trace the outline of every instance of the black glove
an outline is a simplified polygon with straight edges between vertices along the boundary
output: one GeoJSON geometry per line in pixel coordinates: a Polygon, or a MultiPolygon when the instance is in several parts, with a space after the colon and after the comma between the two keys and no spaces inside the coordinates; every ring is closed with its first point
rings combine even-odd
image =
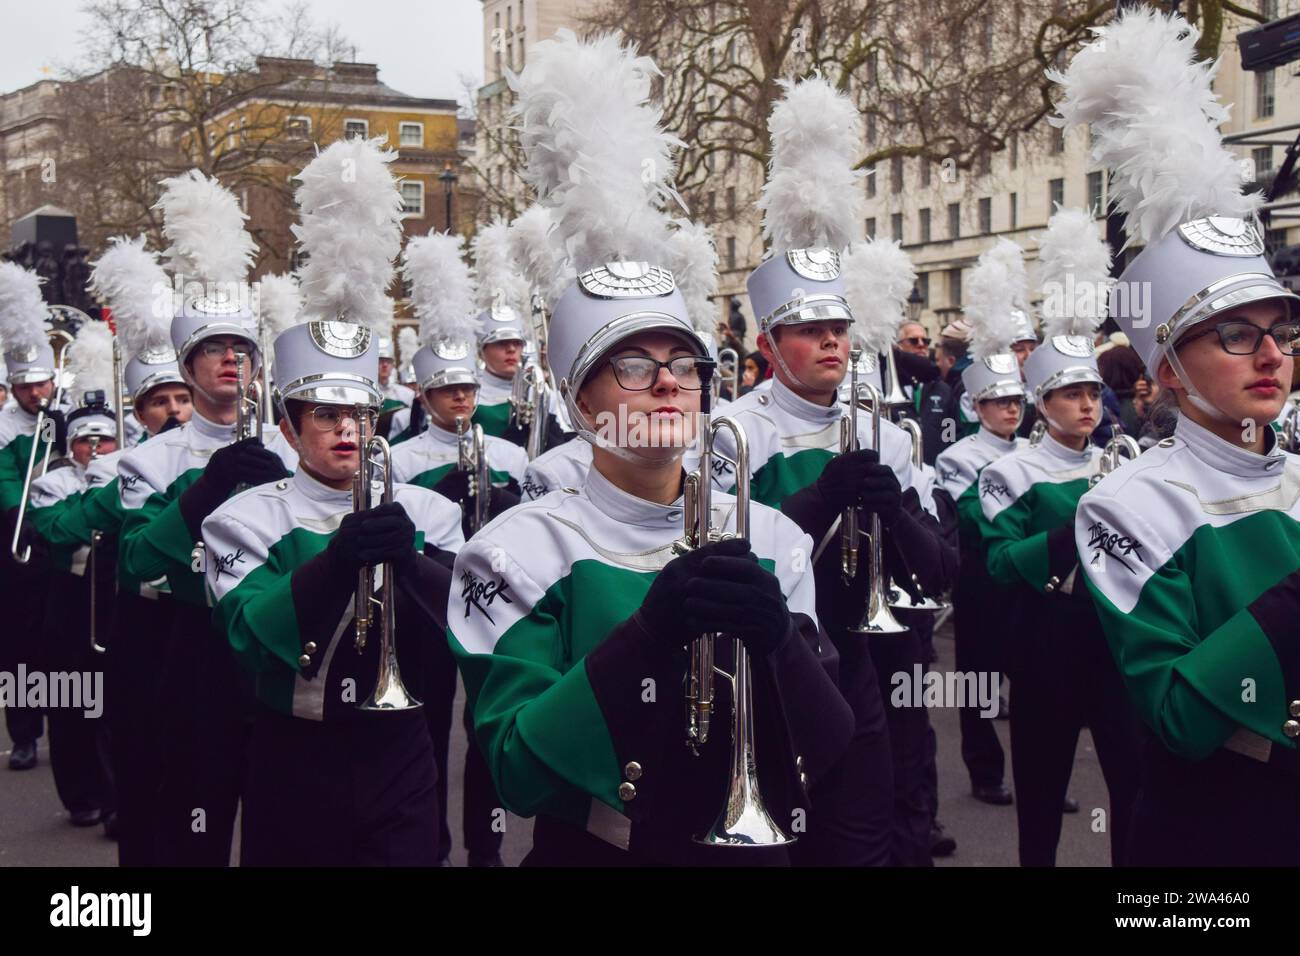
{"type": "Polygon", "coordinates": [[[471,477],[471,473],[453,466],[444,477],[433,486],[432,490],[449,500],[460,503],[465,501],[468,497],[469,485],[471,477]]]}
{"type": "Polygon", "coordinates": [[[838,455],[829,461],[816,481],[817,490],[826,501],[838,509],[846,508],[859,503],[862,486],[871,468],[879,463],[879,455],[875,450],[863,449],[838,455]]]}
{"type": "Polygon", "coordinates": [[[46,419],[52,422],[54,439],[54,449],[61,454],[66,454],[67,425],[65,416],[62,410],[55,408],[47,408],[44,413],[46,419]]]}
{"type": "Polygon", "coordinates": [[[252,486],[274,481],[290,476],[281,459],[254,438],[250,437],[220,449],[213,453],[201,478],[224,499],[240,483],[252,486]]]}
{"type": "Polygon", "coordinates": [[[884,529],[891,528],[897,520],[901,507],[902,491],[896,475],[888,466],[877,463],[868,468],[859,489],[859,504],[865,514],[874,514],[878,516],[884,529]]]}
{"type": "Polygon", "coordinates": [[[790,617],[776,577],[759,565],[746,539],[734,539],[707,545],[673,560],[657,576],[638,611],[649,630],[674,649],[705,632],[721,632],[739,637],[756,657],[766,656],[782,642],[790,629],[790,617]]]}
{"type": "Polygon", "coordinates": [[[489,516],[493,518],[519,503],[521,499],[521,495],[517,485],[512,480],[511,485],[506,487],[493,487],[490,493],[489,516]]]}
{"type": "Polygon", "coordinates": [[[529,435],[529,428],[516,424],[512,419],[500,437],[522,448],[526,448],[529,435]]]}
{"type": "Polygon", "coordinates": [[[415,557],[415,526],[400,503],[393,502],[365,511],[346,514],[327,548],[335,559],[350,571],[391,562],[398,571],[408,567],[415,557]]]}
{"type": "Polygon", "coordinates": [[[181,427],[182,423],[177,417],[173,415],[168,418],[165,423],[159,431],[159,434],[181,427]]]}

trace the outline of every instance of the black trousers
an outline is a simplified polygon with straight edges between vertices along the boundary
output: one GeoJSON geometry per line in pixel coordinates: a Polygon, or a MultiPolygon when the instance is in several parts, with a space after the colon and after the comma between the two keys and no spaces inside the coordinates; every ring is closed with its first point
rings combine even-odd
{"type": "MultiPolygon", "coordinates": [[[[1005,614],[1000,612],[995,602],[1006,597],[1005,591],[997,588],[982,574],[965,575],[971,564],[963,563],[963,575],[953,593],[955,668],[962,672],[1001,672],[997,646],[1002,637],[996,629],[1005,626],[1005,614]]],[[[973,787],[995,787],[1003,783],[1005,774],[1005,755],[992,720],[981,716],[979,706],[960,707],[958,712],[962,757],[973,787]]]]}
{"type": "MultiPolygon", "coordinates": [[[[115,799],[109,767],[107,705],[104,694],[102,657],[91,649],[89,630],[90,578],[56,570],[49,576],[41,650],[38,659],[52,684],[56,675],[68,675],[84,687],[83,675],[88,675],[101,694],[96,715],[84,698],[78,706],[50,706],[45,713],[49,728],[50,759],[57,792],[65,808],[71,813],[92,810],[114,810],[115,799]]],[[[101,635],[111,621],[112,591],[101,588],[96,595],[101,635]]]]}
{"type": "Polygon", "coordinates": [[[1017,649],[1013,653],[1010,731],[1019,838],[1019,854],[1021,866],[1054,866],[1062,823],[1062,811],[1081,728],[1089,726],[1111,801],[1106,826],[1110,839],[1113,865],[1123,865],[1139,778],[1139,741],[1136,717],[1102,633],[1089,596],[1083,595],[1042,598],[1036,595],[1022,597],[1023,622],[1016,632],[1017,649]]]}
{"type": "Polygon", "coordinates": [[[241,866],[435,866],[441,855],[438,839],[438,773],[424,716],[417,712],[367,713],[358,711],[333,721],[312,721],[281,715],[259,705],[253,726],[247,789],[241,828],[241,866]]]}
{"type": "Polygon", "coordinates": [[[500,815],[497,810],[504,812],[486,761],[474,736],[472,716],[467,702],[463,712],[463,724],[467,739],[466,757],[463,778],[463,812],[462,816],[463,836],[470,863],[491,859],[500,853],[504,832],[496,827],[500,815]]]}
{"type": "Polygon", "coordinates": [[[171,628],[172,600],[167,596],[151,599],[119,591],[114,617],[107,643],[105,682],[109,702],[110,762],[117,792],[118,814],[118,849],[120,866],[153,866],[157,862],[153,822],[158,811],[158,793],[161,786],[161,755],[164,721],[160,719],[163,671],[171,628]]]}
{"type": "MultiPolygon", "coordinates": [[[[6,611],[6,624],[0,631],[0,669],[16,675],[20,664],[24,664],[29,671],[39,668],[38,658],[48,575],[48,569],[40,564],[40,556],[35,553],[29,565],[20,565],[13,561],[7,537],[0,549],[0,598],[6,611]]],[[[4,709],[6,729],[15,748],[34,744],[43,733],[44,723],[43,713],[39,708],[15,707],[4,709]]]]}
{"type": "Polygon", "coordinates": [[[161,778],[155,835],[158,864],[166,866],[228,867],[235,821],[246,777],[248,745],[251,733],[252,696],[250,679],[239,667],[225,638],[212,628],[209,608],[176,602],[162,685],[163,734],[161,778]]]}
{"type": "Polygon", "coordinates": [[[1300,816],[1294,812],[1300,797],[1300,778],[1278,767],[1221,749],[1202,761],[1189,761],[1171,754],[1155,738],[1149,738],[1144,749],[1141,786],[1133,818],[1126,861],[1131,866],[1257,867],[1261,866],[1300,867],[1300,816]]]}

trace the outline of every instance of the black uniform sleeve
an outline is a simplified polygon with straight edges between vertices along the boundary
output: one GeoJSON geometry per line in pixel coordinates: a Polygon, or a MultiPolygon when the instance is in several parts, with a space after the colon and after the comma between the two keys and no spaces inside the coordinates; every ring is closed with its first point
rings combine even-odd
{"type": "Polygon", "coordinates": [[[938,521],[921,507],[916,490],[908,487],[903,493],[902,506],[895,524],[884,536],[886,561],[897,583],[909,582],[914,573],[924,592],[929,595],[940,594],[950,586],[956,577],[958,558],[957,547],[945,540],[938,521]]]}

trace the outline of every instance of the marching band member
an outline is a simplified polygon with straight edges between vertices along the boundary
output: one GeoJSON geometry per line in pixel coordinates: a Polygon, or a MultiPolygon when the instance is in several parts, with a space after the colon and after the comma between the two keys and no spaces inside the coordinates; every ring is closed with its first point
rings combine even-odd
{"type": "MultiPolygon", "coordinates": [[[[969,352],[973,361],[962,371],[962,383],[980,421],[979,431],[956,442],[937,457],[936,464],[944,507],[956,516],[961,554],[959,575],[953,589],[955,667],[962,672],[1001,672],[1000,647],[1006,627],[1007,590],[990,579],[985,568],[978,522],[980,507],[978,478],[984,467],[1027,444],[1016,436],[1024,413],[1024,393],[1019,362],[1010,347],[1021,333],[1017,305],[1027,298],[1028,280],[1019,246],[1001,239],[981,256],[970,277],[966,318],[970,328],[969,352]]],[[[972,794],[985,803],[1008,806],[1013,798],[1004,781],[1005,757],[992,722],[980,716],[980,708],[972,704],[959,709],[962,756],[970,777],[972,794]]]]}
{"type": "Polygon", "coordinates": [[[1014,638],[1006,656],[1012,683],[1010,729],[1021,865],[1054,866],[1064,804],[1079,734],[1084,725],[1090,729],[1110,797],[1107,827],[1113,864],[1121,865],[1135,795],[1137,770],[1136,727],[1117,672],[1100,638],[1092,605],[1078,578],[1073,532],[1076,504],[1098,469],[1100,450],[1089,441],[1100,420],[1101,380],[1091,342],[1103,307],[1098,301],[1052,310],[1051,289],[1092,286],[1106,288],[1110,255],[1090,218],[1061,210],[1054,215],[1040,244],[1040,277],[1045,290],[1044,341],[1024,362],[1026,385],[1048,430],[1038,445],[1010,453],[985,466],[979,479],[980,531],[990,578],[1014,590],[1014,638]]]}
{"type": "MultiPolygon", "coordinates": [[[[775,371],[770,389],[750,391],[727,409],[748,433],[753,499],[781,509],[817,542],[824,542],[843,509],[856,505],[864,518],[877,513],[888,532],[887,551],[891,567],[914,569],[928,593],[941,593],[944,583],[936,529],[922,513],[912,477],[910,441],[898,426],[882,420],[880,449],[874,448],[869,424],[863,418],[858,431],[859,451],[839,455],[841,421],[849,411],[836,400],[848,363],[853,316],[847,302],[839,254],[861,232],[860,185],[851,171],[860,141],[860,120],[852,103],[819,77],[791,86],[772,114],[774,166],[763,200],[765,236],[772,241],[773,255],[748,278],[748,292],[760,325],[759,348],[775,371]],[[832,153],[843,163],[826,163],[832,153]]],[[[852,749],[835,772],[834,786],[823,788],[824,805],[812,809],[827,824],[796,850],[807,862],[881,865],[891,860],[929,864],[929,819],[910,836],[895,828],[889,730],[868,638],[847,631],[861,619],[870,575],[863,568],[847,587],[841,580],[838,547],[822,547],[815,555],[818,615],[840,654],[839,687],[853,707],[857,725],[852,749]]],[[[735,485],[730,465],[717,461],[714,478],[720,488],[735,485]]],[[[733,449],[725,433],[718,438],[721,456],[730,456],[733,449]]]]}
{"type": "MultiPolygon", "coordinates": [[[[171,323],[170,334],[181,372],[193,392],[193,412],[190,421],[131,450],[119,460],[118,473],[123,513],[119,560],[128,576],[148,582],[165,575],[175,604],[163,681],[167,723],[160,803],[154,819],[160,864],[228,866],[236,810],[242,786],[251,693],[222,635],[213,629],[203,578],[203,553],[194,554],[203,520],[240,485],[256,485],[285,477],[296,464],[296,453],[281,439],[265,447],[254,437],[240,439],[235,433],[241,405],[240,381],[254,382],[260,361],[257,328],[243,280],[254,248],[235,197],[214,180],[195,171],[163,182],[164,235],[172,242],[167,254],[179,276],[204,280],[203,294],[188,294],[171,323]]],[[[259,412],[247,416],[255,424],[259,412]]]]}
{"type": "Polygon", "coordinates": [[[377,141],[340,140],[321,153],[301,174],[299,235],[313,253],[302,275],[307,320],[276,338],[274,376],[282,433],[300,456],[294,476],[250,489],[222,504],[202,523],[216,618],[241,661],[254,675],[258,700],[242,826],[241,863],[248,865],[435,865],[440,858],[438,772],[424,717],[414,706],[376,713],[358,708],[381,665],[378,621],[361,654],[354,653],[357,572],[382,566],[392,580],[372,579],[376,590],[392,588],[398,658],[405,658],[418,689],[423,657],[440,648],[451,555],[463,543],[458,510],[443,498],[419,488],[394,483],[392,502],[354,511],[353,482],[363,461],[376,453],[360,443],[372,434],[381,400],[375,328],[390,315],[383,294],[400,241],[400,198],[377,141]]]}
{"type": "MultiPolygon", "coordinates": [[[[35,436],[37,417],[42,406],[55,401],[55,357],[44,327],[49,314],[41,294],[39,275],[11,262],[0,262],[0,339],[5,349],[6,370],[14,401],[0,410],[0,513],[3,517],[4,541],[0,553],[0,595],[11,621],[0,641],[0,667],[15,673],[19,664],[33,659],[44,597],[45,580],[37,553],[26,565],[15,560],[11,548],[35,436]]],[[[30,770],[37,762],[36,742],[42,733],[43,721],[39,709],[8,706],[5,710],[6,727],[13,744],[8,766],[13,770],[30,770]]],[[[25,548],[33,534],[25,524],[20,549],[25,548]]],[[[38,470],[44,455],[54,455],[52,448],[37,451],[36,463],[38,470]]],[[[61,412],[50,408],[47,417],[57,426],[61,412]]]]}
{"type": "MultiPolygon", "coordinates": [[[[86,468],[101,448],[106,455],[116,448],[114,417],[105,399],[112,386],[112,334],[106,323],[87,321],[78,331],[65,362],[79,400],[67,417],[67,457],[32,484],[29,517],[33,530],[46,540],[45,571],[48,576],[38,661],[48,673],[86,673],[99,669],[91,641],[102,640],[113,612],[113,560],[106,547],[91,558],[91,547],[78,536],[61,533],[54,526],[59,515],[76,511],[86,486],[86,468]],[[92,634],[92,613],[96,624],[92,634]]],[[[73,825],[83,827],[103,822],[110,837],[115,831],[116,798],[107,762],[107,722],[66,705],[47,709],[51,763],[57,791],[73,825]]]]}
{"type": "Polygon", "coordinates": [[[1057,80],[1065,88],[1060,108],[1066,127],[1091,123],[1101,164],[1114,169],[1116,202],[1144,250],[1127,266],[1111,296],[1111,312],[1163,391],[1176,397],[1179,415],[1175,433],[1109,475],[1083,497],[1072,530],[1105,635],[1148,732],[1128,862],[1135,865],[1294,866],[1300,859],[1300,827],[1294,814],[1300,706],[1296,643],[1300,588],[1300,460],[1282,450],[1269,426],[1282,407],[1300,345],[1297,297],[1274,277],[1254,215],[1259,196],[1242,194],[1238,160],[1220,142],[1218,128],[1228,113],[1211,91],[1217,65],[1197,55],[1198,30],[1180,17],[1133,9],[1099,32],[1104,42],[1085,47],[1057,80]]]}
{"type": "MultiPolygon", "coordinates": [[[[530,180],[557,210],[581,277],[555,304],[548,352],[572,421],[595,448],[585,485],[514,507],[477,534],[456,559],[455,578],[464,585],[449,607],[449,633],[473,709],[476,732],[506,807],[536,819],[530,864],[778,862],[783,849],[736,851],[692,845],[691,837],[706,830],[723,793],[728,745],[725,721],[696,757],[683,743],[682,647],[700,632],[722,631],[739,637],[753,656],[757,738],[772,820],[783,825],[807,809],[797,772],[817,780],[847,742],[849,711],[818,661],[811,574],[792,569],[790,549],[812,545],[790,522],[772,510],[754,506],[749,538],[712,544],[673,558],[683,525],[681,456],[691,438],[707,349],[690,322],[670,272],[651,264],[666,226],[652,204],[664,195],[670,147],[647,100],[653,64],[622,49],[612,36],[580,44],[569,30],[534,47],[518,85],[530,180]],[[552,175],[569,168],[578,150],[601,172],[578,183],[552,175]],[[651,157],[660,177],[649,184],[641,179],[643,156],[651,157]],[[789,725],[768,724],[783,700],[789,725]],[[625,258],[601,264],[613,248],[625,258]]],[[[735,500],[719,493],[713,508],[720,531],[735,526],[735,500]]],[[[729,712],[720,692],[717,713],[729,712]]]]}
{"type": "MultiPolygon", "coordinates": [[[[477,326],[469,267],[461,257],[461,237],[436,233],[408,240],[403,266],[424,344],[412,358],[421,393],[419,403],[429,416],[429,428],[393,451],[394,479],[434,490],[463,509],[462,529],[466,538],[477,532],[477,495],[488,494],[488,518],[518,503],[518,482],[528,458],[523,449],[502,438],[483,436],[490,488],[474,488],[474,469],[461,470],[461,428],[472,453],[472,416],[480,382],[472,345],[477,326]]],[[[481,754],[471,735],[464,770],[463,833],[470,866],[500,866],[501,834],[493,814],[500,804],[481,754]]],[[[444,855],[450,851],[451,834],[447,823],[447,787],[451,774],[448,755],[456,681],[456,663],[445,643],[426,658],[428,685],[438,689],[424,709],[439,766],[445,769],[440,782],[441,807],[440,830],[444,855]]],[[[463,719],[469,734],[468,705],[463,719]]]]}

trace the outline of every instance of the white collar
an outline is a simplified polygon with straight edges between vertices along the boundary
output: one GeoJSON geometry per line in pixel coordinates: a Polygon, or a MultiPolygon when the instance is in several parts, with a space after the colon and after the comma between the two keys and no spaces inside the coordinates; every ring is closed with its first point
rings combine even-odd
{"type": "Polygon", "coordinates": [[[194,409],[187,425],[198,434],[208,438],[228,441],[233,439],[236,427],[234,423],[227,425],[221,424],[207,419],[194,409]]]}
{"type": "Polygon", "coordinates": [[[842,417],[845,410],[837,400],[828,406],[819,405],[799,396],[777,378],[773,377],[769,394],[778,407],[797,418],[819,424],[837,420],[842,417]]]}
{"type": "Polygon", "coordinates": [[[1008,453],[1015,450],[1016,442],[1014,437],[1010,440],[1001,438],[981,424],[976,434],[976,442],[985,445],[1001,454],[1008,453]]]}
{"type": "Polygon", "coordinates": [[[1175,430],[1175,437],[1185,443],[1194,456],[1214,469],[1243,478],[1253,478],[1278,475],[1282,472],[1287,456],[1279,447],[1275,434],[1270,427],[1265,426],[1265,439],[1269,444],[1269,450],[1262,454],[1251,451],[1226,441],[1184,415],[1180,415],[1175,430]]]}
{"type": "Polygon", "coordinates": [[[311,500],[315,501],[345,505],[350,507],[352,500],[352,489],[336,489],[324,484],[307,473],[306,469],[300,467],[293,472],[292,479],[295,489],[311,500]]]}
{"type": "MultiPolygon", "coordinates": [[[[423,433],[424,439],[432,444],[454,448],[458,448],[458,437],[456,432],[446,430],[431,419],[429,425],[423,433]]],[[[472,428],[472,424],[470,424],[466,434],[472,428]]]]}
{"type": "Polygon", "coordinates": [[[641,499],[615,486],[594,465],[588,469],[583,491],[586,496],[599,511],[618,522],[656,529],[672,526],[681,529],[683,525],[682,500],[680,496],[672,505],[665,505],[641,499]]]}
{"type": "Polygon", "coordinates": [[[1078,466],[1090,462],[1093,455],[1093,447],[1090,441],[1079,451],[1067,447],[1052,437],[1050,433],[1044,433],[1042,440],[1037,447],[1043,454],[1060,461],[1070,466],[1078,466]]]}

